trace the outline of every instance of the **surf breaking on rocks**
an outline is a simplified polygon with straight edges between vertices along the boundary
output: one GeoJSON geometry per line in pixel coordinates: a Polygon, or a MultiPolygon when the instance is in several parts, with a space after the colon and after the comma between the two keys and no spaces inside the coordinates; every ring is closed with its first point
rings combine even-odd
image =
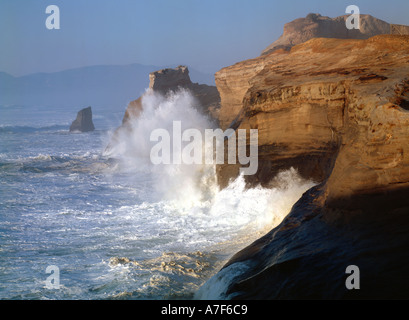
{"type": "MultiPolygon", "coordinates": [[[[202,132],[209,128],[214,128],[214,124],[195,108],[197,102],[188,90],[180,90],[166,95],[152,92],[142,97],[143,110],[138,117],[129,120],[128,130],[116,132],[116,143],[110,146],[109,155],[119,160],[115,170],[127,174],[129,180],[138,180],[147,173],[153,186],[149,201],[162,204],[160,221],[167,223],[167,232],[178,234],[177,238],[184,244],[177,249],[183,251],[196,250],[225,252],[222,256],[225,260],[236,250],[254,240],[275,225],[279,224],[302,194],[315,184],[300,178],[296,170],[292,169],[279,173],[274,181],[274,188],[264,188],[260,186],[247,188],[242,174],[225,188],[220,189],[216,180],[216,163],[152,163],[150,155],[154,143],[150,139],[150,133],[159,127],[172,132],[174,122],[178,121],[181,130],[192,128],[202,132]]],[[[203,142],[203,155],[209,148],[213,152],[213,144],[203,142]]],[[[216,269],[209,273],[197,283],[196,290],[216,269]]],[[[169,158],[173,157],[174,148],[169,148],[169,158]]],[[[180,144],[178,152],[184,144],[180,144]]],[[[221,265],[219,261],[214,267],[221,265]]]]}

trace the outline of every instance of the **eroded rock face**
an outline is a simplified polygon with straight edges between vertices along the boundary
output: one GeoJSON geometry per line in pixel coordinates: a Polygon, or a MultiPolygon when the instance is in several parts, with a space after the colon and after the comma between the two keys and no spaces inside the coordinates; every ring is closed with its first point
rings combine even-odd
{"type": "MultiPolygon", "coordinates": [[[[228,272],[235,275],[227,281],[226,298],[239,299],[392,299],[409,297],[407,270],[409,266],[409,197],[409,36],[379,35],[365,40],[328,39],[324,38],[312,39],[287,50],[277,50],[259,58],[241,62],[216,73],[216,81],[222,97],[221,116],[226,114],[225,106],[235,111],[233,117],[219,119],[235,129],[251,128],[259,130],[259,173],[248,179],[251,184],[266,183],[281,169],[296,167],[304,178],[316,180],[319,184],[305,193],[281,224],[264,236],[239,252],[225,265],[218,277],[228,272]],[[349,290],[346,286],[346,269],[350,264],[360,267],[360,290],[349,290]],[[230,104],[224,102],[235,93],[242,96],[241,106],[238,98],[230,104]],[[241,71],[245,79],[235,80],[241,71]]],[[[218,167],[218,177],[223,184],[229,176],[236,177],[238,167],[224,165],[218,167]]]]}
{"type": "Polygon", "coordinates": [[[221,69],[215,76],[216,84],[220,92],[222,103],[220,124],[222,128],[227,128],[237,115],[241,108],[244,95],[251,85],[248,81],[256,75],[271,59],[265,56],[275,51],[282,53],[289,50],[294,46],[315,38],[361,39],[367,39],[374,36],[384,34],[409,35],[409,26],[391,24],[370,15],[360,14],[360,29],[346,29],[346,20],[350,15],[345,15],[334,18],[323,16],[315,13],[311,13],[304,18],[300,18],[285,24],[282,36],[265,49],[260,57],[244,61],[232,66],[221,69]]]}
{"type": "Polygon", "coordinates": [[[285,24],[282,36],[263,51],[262,55],[270,53],[275,50],[280,49],[288,50],[294,46],[307,41],[313,38],[321,38],[356,39],[367,39],[374,36],[382,34],[394,34],[409,35],[409,27],[390,24],[382,20],[376,18],[370,15],[360,14],[360,22],[359,29],[346,29],[346,21],[349,15],[345,15],[334,18],[323,16],[315,13],[311,13],[304,18],[300,18],[285,24]]]}
{"type": "Polygon", "coordinates": [[[154,72],[150,73],[149,78],[150,81],[149,88],[157,92],[164,94],[170,90],[174,90],[178,87],[186,87],[191,85],[192,83],[189,76],[189,69],[185,66],[180,66],[174,69],[164,69],[154,72]]]}
{"type": "Polygon", "coordinates": [[[81,132],[87,132],[95,130],[95,128],[92,119],[92,109],[90,106],[79,111],[76,118],[72,123],[70,127],[70,132],[78,131],[81,132]]]}
{"type": "Polygon", "coordinates": [[[143,110],[143,96],[154,93],[158,93],[162,95],[165,95],[171,91],[176,91],[180,89],[188,90],[196,100],[197,104],[194,106],[198,111],[207,116],[212,123],[216,126],[218,125],[218,121],[220,106],[220,96],[216,87],[203,84],[194,83],[190,80],[188,68],[184,66],[180,66],[174,69],[163,69],[149,74],[149,91],[137,99],[129,103],[126,110],[122,121],[122,125],[118,128],[112,136],[111,141],[104,151],[109,152],[113,146],[121,142],[118,137],[122,133],[128,135],[132,134],[132,125],[130,125],[130,121],[139,117],[139,116],[143,110]]]}
{"type": "MultiPolygon", "coordinates": [[[[328,178],[328,200],[370,190],[382,190],[402,186],[409,181],[408,160],[405,156],[409,149],[407,140],[409,115],[407,104],[409,61],[407,53],[409,36],[397,36],[383,35],[364,40],[313,39],[288,51],[279,50],[260,58],[242,62],[222,70],[216,74],[216,80],[222,99],[220,122],[236,129],[259,129],[259,172],[247,179],[252,183],[267,183],[278,171],[292,166],[298,169],[304,178],[322,182],[328,178]],[[230,104],[225,101],[232,95],[240,96],[244,91],[241,106],[237,98],[230,104]],[[240,69],[247,81],[234,82],[233,78],[239,77],[240,69]],[[228,109],[234,114],[234,119],[224,117],[228,109]],[[248,70],[255,66],[252,76],[248,70]]],[[[237,174],[237,170],[224,164],[217,169],[221,184],[237,174]]]]}

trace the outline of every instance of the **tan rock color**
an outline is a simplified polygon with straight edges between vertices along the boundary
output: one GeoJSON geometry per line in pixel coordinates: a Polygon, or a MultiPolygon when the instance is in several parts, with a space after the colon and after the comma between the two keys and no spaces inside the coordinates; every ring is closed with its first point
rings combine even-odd
{"type": "MultiPolygon", "coordinates": [[[[221,97],[220,121],[224,126],[228,123],[235,129],[253,128],[259,130],[259,170],[257,174],[248,178],[249,183],[267,183],[278,171],[292,166],[298,169],[303,177],[326,183],[321,200],[328,204],[340,204],[353,195],[388,191],[409,187],[409,36],[381,35],[365,40],[348,40],[317,38],[293,47],[290,51],[279,50],[255,59],[244,61],[216,73],[216,81],[221,97]]],[[[218,177],[221,185],[226,184],[229,178],[237,175],[238,166],[221,165],[218,169],[218,177]]]]}
{"type": "Polygon", "coordinates": [[[367,39],[376,35],[385,34],[392,34],[409,35],[409,26],[393,25],[367,14],[360,14],[360,18],[359,29],[346,29],[346,21],[350,15],[345,15],[333,18],[314,13],[310,13],[304,18],[298,18],[284,25],[284,29],[283,33],[278,40],[274,42],[265,49],[261,54],[267,54],[277,49],[282,48],[288,50],[293,46],[307,41],[313,38],[317,38],[321,37],[326,38],[353,39],[367,39]]]}

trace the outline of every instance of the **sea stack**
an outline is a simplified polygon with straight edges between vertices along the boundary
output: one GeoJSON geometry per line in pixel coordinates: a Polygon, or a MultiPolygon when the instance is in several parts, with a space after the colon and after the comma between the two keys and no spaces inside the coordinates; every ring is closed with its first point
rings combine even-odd
{"type": "Polygon", "coordinates": [[[154,94],[166,95],[181,89],[189,91],[191,95],[195,98],[196,102],[194,106],[198,112],[206,116],[218,127],[218,117],[220,106],[220,96],[217,87],[204,84],[194,83],[190,79],[188,67],[181,65],[175,68],[167,68],[156,71],[149,74],[149,91],[146,92],[137,99],[130,102],[128,105],[123,118],[122,125],[117,129],[112,137],[112,140],[107,147],[106,151],[111,150],[112,146],[121,142],[117,139],[122,133],[129,136],[132,132],[132,120],[137,119],[143,110],[143,101],[144,97],[154,94]]]}
{"type": "Polygon", "coordinates": [[[143,96],[152,93],[152,92],[164,95],[171,91],[176,91],[179,89],[183,89],[187,90],[196,98],[198,103],[197,108],[198,111],[210,116],[212,119],[217,120],[220,106],[220,96],[216,87],[203,84],[193,83],[190,78],[188,67],[181,65],[175,68],[167,68],[156,71],[149,74],[149,85],[150,93],[146,93],[136,100],[130,102],[126,110],[123,120],[123,126],[126,126],[129,121],[138,117],[143,108],[142,103],[143,96]]]}
{"type": "Polygon", "coordinates": [[[70,132],[78,131],[83,132],[85,132],[94,131],[95,129],[92,119],[92,110],[90,106],[88,107],[83,109],[78,112],[77,117],[72,123],[70,127],[70,132]]]}

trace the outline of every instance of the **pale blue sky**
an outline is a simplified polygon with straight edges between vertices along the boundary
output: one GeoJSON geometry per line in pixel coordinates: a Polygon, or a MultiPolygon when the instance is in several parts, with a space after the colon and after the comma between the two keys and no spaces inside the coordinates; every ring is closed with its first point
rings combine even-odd
{"type": "Polygon", "coordinates": [[[361,13],[369,14],[391,23],[409,24],[409,0],[403,0],[357,0],[345,1],[291,0],[285,1],[257,0],[94,0],[0,0],[0,70],[17,76],[37,72],[51,72],[89,65],[126,64],[137,63],[163,66],[168,65],[185,64],[204,72],[213,73],[221,68],[242,60],[258,56],[261,51],[280,36],[285,23],[313,12],[333,17],[345,14],[345,8],[351,4],[359,5],[361,13]],[[61,16],[61,30],[48,30],[45,26],[46,15],[45,10],[47,5],[59,5],[61,16]]]}

